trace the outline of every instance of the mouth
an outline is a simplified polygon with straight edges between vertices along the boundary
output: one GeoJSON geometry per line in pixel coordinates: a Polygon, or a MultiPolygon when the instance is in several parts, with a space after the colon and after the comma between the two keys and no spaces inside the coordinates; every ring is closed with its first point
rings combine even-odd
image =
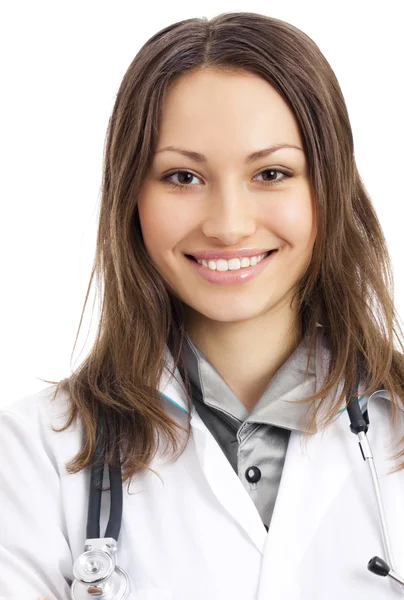
{"type": "MultiPolygon", "coordinates": [[[[277,251],[279,249],[274,249],[265,253],[263,260],[269,256],[271,254],[277,251]]],[[[186,258],[187,258],[195,262],[198,262],[196,258],[191,255],[189,255],[185,254],[186,258]]],[[[217,258],[216,260],[218,260],[217,258]]]]}

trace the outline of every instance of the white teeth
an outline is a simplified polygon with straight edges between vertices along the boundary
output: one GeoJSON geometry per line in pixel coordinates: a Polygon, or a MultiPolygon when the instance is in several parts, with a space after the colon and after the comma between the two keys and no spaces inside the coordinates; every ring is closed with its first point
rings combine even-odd
{"type": "Polygon", "coordinates": [[[223,259],[213,260],[205,261],[207,260],[197,260],[197,262],[203,266],[208,268],[211,270],[225,271],[230,270],[237,270],[241,268],[245,268],[250,266],[254,266],[262,260],[268,253],[265,253],[258,256],[238,258],[227,260],[223,259]]]}

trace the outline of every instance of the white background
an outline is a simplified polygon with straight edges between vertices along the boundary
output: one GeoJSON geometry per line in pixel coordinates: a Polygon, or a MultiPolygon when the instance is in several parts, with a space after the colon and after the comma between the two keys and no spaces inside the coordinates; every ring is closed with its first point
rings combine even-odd
{"type": "Polygon", "coordinates": [[[373,201],[386,236],[395,275],[395,300],[399,317],[404,313],[403,228],[402,218],[404,214],[403,149],[404,126],[402,85],[403,41],[402,0],[378,2],[346,0],[333,3],[314,0],[250,1],[243,3],[205,0],[198,8],[194,3],[84,0],[20,2],[13,0],[0,6],[1,93],[0,97],[1,133],[0,137],[1,259],[1,381],[0,407],[48,386],[38,378],[57,380],[69,375],[91,347],[98,317],[97,301],[91,323],[94,289],[86,310],[84,323],[73,357],[72,352],[93,262],[100,191],[103,148],[107,124],[121,79],[140,47],[155,33],[167,25],[186,18],[205,16],[209,18],[226,11],[248,11],[269,15],[289,22],[307,33],[317,44],[335,71],[345,97],[354,134],[355,154],[360,173],[373,201]]]}

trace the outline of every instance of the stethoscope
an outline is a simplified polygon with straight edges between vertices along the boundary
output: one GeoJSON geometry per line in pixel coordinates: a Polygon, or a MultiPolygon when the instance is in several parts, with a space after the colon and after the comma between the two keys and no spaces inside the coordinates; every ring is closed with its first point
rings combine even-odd
{"type": "MultiPolygon", "coordinates": [[[[99,411],[97,426],[97,439],[94,457],[94,463],[91,470],[90,488],[88,508],[88,515],[84,553],[77,558],[73,566],[74,579],[71,589],[72,600],[87,600],[92,597],[101,600],[126,600],[130,593],[130,582],[127,573],[117,565],[117,543],[121,527],[123,498],[121,468],[109,466],[110,490],[110,514],[104,537],[100,538],[100,520],[101,498],[104,469],[102,417],[99,411]]],[[[394,561],[379,483],[371,449],[367,436],[369,422],[367,410],[363,416],[359,403],[362,397],[358,398],[359,378],[355,384],[356,393],[347,405],[347,410],[351,424],[349,429],[357,435],[362,456],[369,466],[376,500],[379,520],[387,562],[377,556],[372,557],[367,566],[368,570],[378,575],[390,577],[404,593],[404,579],[395,572],[394,561]]]]}
{"type": "Polygon", "coordinates": [[[121,468],[109,466],[110,498],[110,514],[104,537],[100,539],[100,523],[101,497],[104,471],[103,438],[102,411],[100,410],[98,415],[96,445],[94,455],[94,461],[91,472],[85,547],[84,553],[77,558],[73,566],[74,579],[71,589],[71,596],[73,600],[86,600],[90,598],[97,598],[101,600],[125,600],[129,597],[130,589],[130,582],[127,573],[117,565],[117,543],[121,527],[123,499],[122,480],[121,468]]]}

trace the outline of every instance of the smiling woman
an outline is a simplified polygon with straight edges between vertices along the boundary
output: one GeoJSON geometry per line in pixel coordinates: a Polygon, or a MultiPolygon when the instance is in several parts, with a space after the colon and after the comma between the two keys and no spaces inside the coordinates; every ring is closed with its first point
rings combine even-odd
{"type": "MultiPolygon", "coordinates": [[[[116,99],[107,134],[96,256],[90,286],[96,274],[102,293],[102,312],[95,345],[74,374],[34,397],[24,399],[2,416],[0,487],[8,490],[0,521],[1,557],[7,581],[0,596],[12,600],[46,595],[50,600],[83,599],[95,594],[109,600],[129,599],[129,586],[136,600],[311,600],[315,598],[373,600],[387,598],[388,583],[365,570],[370,548],[380,548],[378,517],[370,484],[352,432],[359,434],[365,458],[373,468],[370,445],[374,448],[383,493],[376,487],[378,508],[383,494],[391,532],[383,525],[384,552],[392,571],[395,555],[403,558],[404,506],[404,363],[402,333],[397,350],[393,334],[401,332],[393,306],[390,262],[381,226],[356,168],[348,111],[335,74],[313,40],[289,23],[254,13],[233,12],[214,17],[183,20],[159,31],[142,47],[125,74],[116,99]],[[101,489],[110,489],[110,516],[101,503],[101,489]],[[397,452],[391,465],[386,443],[397,452]]],[[[390,587],[391,599],[399,592],[390,587]]]]}

